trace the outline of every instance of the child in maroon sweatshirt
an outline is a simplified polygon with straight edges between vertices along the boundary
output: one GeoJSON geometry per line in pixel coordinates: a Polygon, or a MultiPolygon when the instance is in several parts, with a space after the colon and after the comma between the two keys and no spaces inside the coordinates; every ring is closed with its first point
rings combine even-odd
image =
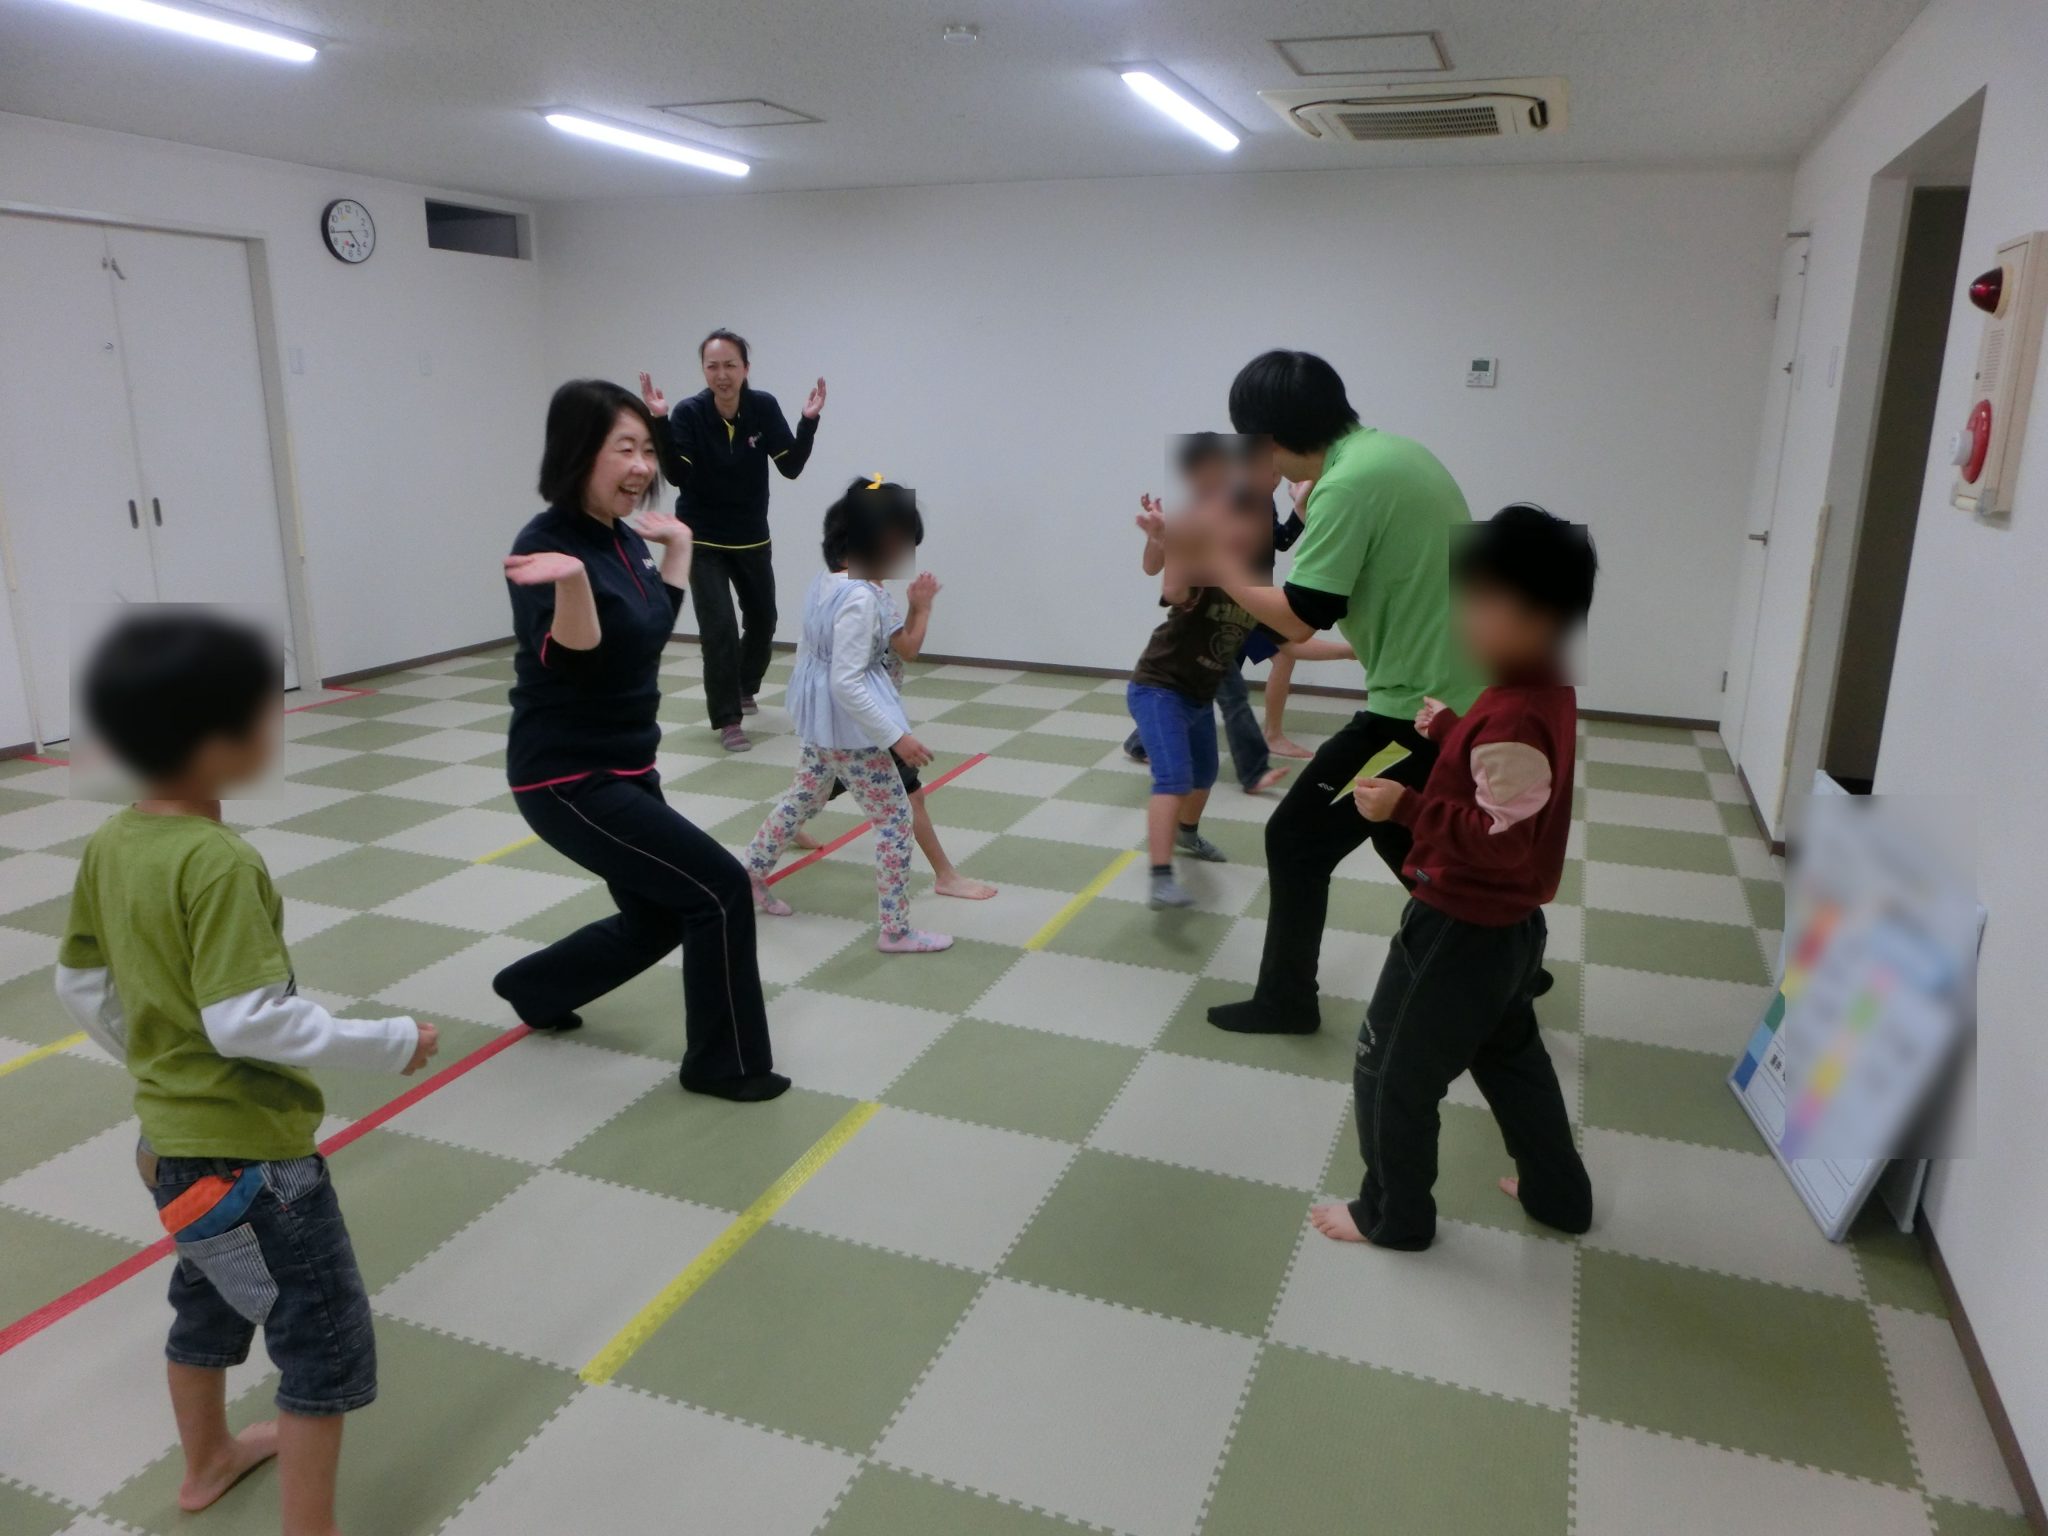
{"type": "Polygon", "coordinates": [[[1518,503],[1473,529],[1453,555],[1461,625],[1473,656],[1493,681],[1462,718],[1432,699],[1418,713],[1415,727],[1441,751],[1421,792],[1386,779],[1363,779],[1354,788],[1355,805],[1368,821],[1394,820],[1412,829],[1414,841],[1404,872],[1413,889],[1366,1014],[1356,1053],[1354,1091],[1365,1178],[1357,1200],[1314,1207],[1312,1223],[1330,1238],[1398,1249],[1425,1249],[1434,1235],[1439,1104],[1454,1079],[1469,1070],[1495,1116],[1519,1176],[1499,1181],[1538,1222],[1576,1234],[1591,1226],[1591,1193],[1554,1068],[1542,1044],[1532,1002],[1541,985],[1546,928],[1541,908],[1557,893],[1570,828],[1576,737],[1576,694],[1565,678],[1563,648],[1590,608],[1598,560],[1586,532],[1534,506],[1518,503]]]}

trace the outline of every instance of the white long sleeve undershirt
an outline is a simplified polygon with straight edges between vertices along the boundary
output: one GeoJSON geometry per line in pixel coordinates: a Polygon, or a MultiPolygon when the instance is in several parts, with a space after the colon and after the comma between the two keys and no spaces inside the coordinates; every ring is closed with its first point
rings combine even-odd
{"type": "Polygon", "coordinates": [[[838,705],[860,725],[878,747],[891,747],[904,734],[875,697],[868,678],[873,659],[881,596],[872,584],[850,578],[853,588],[834,616],[832,654],[828,675],[830,688],[838,705]]]}
{"type": "MultiPolygon", "coordinates": [[[[301,1067],[320,1066],[400,1074],[409,1063],[418,1043],[419,1029],[413,1018],[341,1019],[313,1001],[288,990],[288,983],[279,982],[209,1005],[201,1010],[201,1023],[210,1042],[223,1057],[239,1057],[301,1067]]],[[[70,1015],[96,1042],[124,1063],[127,1051],[126,1024],[107,969],[76,970],[59,966],[56,990],[70,1015]]]]}

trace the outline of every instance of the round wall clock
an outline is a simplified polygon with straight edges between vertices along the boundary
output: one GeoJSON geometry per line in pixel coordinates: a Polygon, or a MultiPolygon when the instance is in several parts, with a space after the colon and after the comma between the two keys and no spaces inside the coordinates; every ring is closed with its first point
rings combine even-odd
{"type": "Polygon", "coordinates": [[[375,249],[376,231],[370,213],[361,203],[352,199],[338,199],[325,206],[321,221],[323,237],[328,248],[335,257],[348,264],[359,264],[368,260],[375,249]]]}

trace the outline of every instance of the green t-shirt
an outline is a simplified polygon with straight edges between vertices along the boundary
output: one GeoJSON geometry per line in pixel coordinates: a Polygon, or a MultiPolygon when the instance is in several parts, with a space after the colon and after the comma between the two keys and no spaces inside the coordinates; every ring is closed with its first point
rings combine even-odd
{"type": "Polygon", "coordinates": [[[233,831],[204,817],[147,814],[128,807],[113,816],[92,835],[82,856],[59,962],[70,969],[107,969],[126,1023],[128,1069],[137,1081],[135,1102],[145,1138],[159,1155],[269,1161],[311,1155],[323,1109],[322,1093],[307,1073],[288,1066],[220,1055],[204,1031],[201,1009],[293,977],[282,931],[282,904],[260,855],[233,831]]]}
{"type": "Polygon", "coordinates": [[[1337,627],[1366,667],[1368,712],[1410,719],[1429,696],[1462,713],[1470,707],[1484,684],[1457,640],[1451,621],[1449,563],[1452,529],[1470,523],[1466,500],[1450,473],[1432,453],[1415,440],[1359,426],[1330,446],[1305,508],[1305,528],[1293,551],[1288,583],[1347,598],[1348,611],[1337,627]]]}

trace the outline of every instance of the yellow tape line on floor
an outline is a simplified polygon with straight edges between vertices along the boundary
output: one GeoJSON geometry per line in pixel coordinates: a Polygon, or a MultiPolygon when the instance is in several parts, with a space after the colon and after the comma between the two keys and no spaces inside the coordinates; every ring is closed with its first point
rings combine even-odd
{"type": "Polygon", "coordinates": [[[68,1049],[86,1040],[87,1036],[82,1032],[77,1032],[0,1064],[0,1078],[68,1049]]]}
{"type": "Polygon", "coordinates": [[[581,1380],[592,1385],[607,1383],[664,1323],[758,1232],[809,1179],[828,1163],[877,1112],[879,1104],[863,1101],[845,1114],[663,1290],[613,1336],[580,1372],[581,1380]]]}
{"type": "Polygon", "coordinates": [[[1024,946],[1027,951],[1040,950],[1062,931],[1083,908],[1103,891],[1138,855],[1138,850],[1130,849],[1120,854],[1081,891],[1063,906],[1024,946]]]}
{"type": "Polygon", "coordinates": [[[532,845],[540,840],[537,833],[529,835],[484,855],[474,861],[479,864],[487,864],[507,855],[532,845]]]}

